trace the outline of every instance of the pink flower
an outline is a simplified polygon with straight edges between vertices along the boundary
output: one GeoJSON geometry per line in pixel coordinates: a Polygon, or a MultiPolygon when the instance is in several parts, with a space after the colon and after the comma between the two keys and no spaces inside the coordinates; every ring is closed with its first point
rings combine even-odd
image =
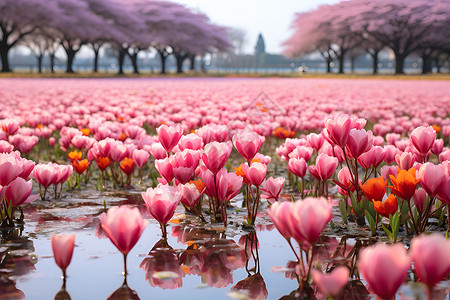
{"type": "Polygon", "coordinates": [[[420,184],[422,188],[424,188],[428,195],[432,198],[436,196],[440,191],[444,185],[446,181],[446,177],[444,173],[443,167],[440,165],[435,165],[429,162],[424,164],[420,167],[419,172],[418,178],[420,178],[420,184]]]}
{"type": "Polygon", "coordinates": [[[243,131],[236,133],[233,137],[233,143],[235,147],[242,156],[249,162],[251,161],[259,150],[264,140],[265,139],[253,131],[243,131]]]}
{"type": "Polygon", "coordinates": [[[150,155],[147,151],[143,150],[135,150],[132,155],[132,158],[135,163],[140,167],[138,168],[142,168],[148,160],[150,155]]]}
{"type": "Polygon", "coordinates": [[[299,159],[302,158],[307,162],[309,161],[314,151],[314,149],[310,147],[304,146],[298,146],[288,155],[290,159],[295,158],[299,159]]]}
{"type": "Polygon", "coordinates": [[[447,277],[450,271],[450,241],[445,239],[445,237],[437,233],[427,235],[423,234],[412,239],[410,249],[410,254],[411,258],[414,263],[414,270],[420,281],[431,287],[447,277]]]}
{"type": "Polygon", "coordinates": [[[410,138],[412,143],[419,153],[423,156],[425,156],[432,148],[436,138],[436,132],[433,128],[432,126],[424,127],[426,126],[421,126],[414,129],[411,133],[410,138]]]}
{"type": "Polygon", "coordinates": [[[324,198],[316,198],[308,197],[303,200],[296,201],[289,214],[289,230],[295,240],[299,243],[303,241],[311,244],[315,244],[326,225],[326,224],[330,222],[332,218],[332,205],[324,198]]]}
{"type": "Polygon", "coordinates": [[[9,143],[8,141],[0,140],[0,153],[9,153],[13,151],[14,147],[14,146],[9,143]]]}
{"type": "Polygon", "coordinates": [[[275,201],[277,201],[283,187],[284,181],[285,183],[285,178],[281,177],[275,178],[271,177],[270,177],[264,181],[260,191],[262,191],[261,198],[266,199],[270,202],[272,203],[275,201]]]}
{"type": "Polygon", "coordinates": [[[170,153],[172,150],[178,143],[183,133],[181,125],[173,126],[161,125],[161,126],[157,128],[158,138],[162,146],[163,146],[167,153],[170,153]]]}
{"type": "Polygon", "coordinates": [[[164,159],[155,160],[155,167],[163,178],[168,182],[171,182],[174,177],[172,161],[173,160],[169,157],[168,157],[164,159]]]}
{"type": "Polygon", "coordinates": [[[53,250],[54,257],[56,264],[60,267],[65,277],[65,272],[67,268],[71,261],[73,253],[75,242],[75,234],[69,235],[61,234],[63,235],[52,235],[51,238],[52,252],[53,250]]]}
{"type": "Polygon", "coordinates": [[[346,149],[349,153],[352,158],[358,158],[362,154],[368,151],[373,145],[373,135],[371,130],[367,131],[363,129],[359,130],[354,129],[350,130],[346,146],[346,149]]]}
{"type": "Polygon", "coordinates": [[[420,188],[416,190],[413,196],[414,205],[419,213],[420,214],[422,214],[423,213],[426,206],[427,195],[425,190],[422,188],[420,188]]]}
{"type": "Polygon", "coordinates": [[[296,158],[291,158],[293,159],[289,159],[288,166],[289,171],[295,175],[301,178],[302,178],[305,176],[308,166],[306,162],[303,158],[298,159],[296,158]]]}
{"type": "Polygon", "coordinates": [[[324,142],[324,138],[321,134],[311,133],[306,137],[309,144],[309,145],[317,151],[321,148],[324,142]]]}
{"type": "Polygon", "coordinates": [[[220,143],[215,141],[210,143],[205,146],[204,151],[201,158],[206,167],[214,174],[218,173],[220,169],[222,169],[226,162],[231,152],[232,148],[232,144],[229,142],[222,142],[220,143]]]}
{"type": "Polygon", "coordinates": [[[403,170],[408,170],[413,167],[414,163],[416,162],[416,158],[414,154],[409,152],[403,152],[402,154],[398,154],[395,156],[395,160],[399,168],[403,170]]]}
{"type": "Polygon", "coordinates": [[[267,172],[267,165],[258,162],[254,162],[249,166],[246,164],[242,164],[242,168],[248,181],[255,186],[260,186],[261,184],[264,180],[266,176],[267,172]]]}
{"type": "Polygon", "coordinates": [[[193,133],[181,137],[178,143],[178,148],[182,151],[186,149],[197,150],[201,150],[203,147],[203,139],[199,136],[193,133]]]}
{"type": "Polygon", "coordinates": [[[312,279],[319,289],[321,293],[328,297],[330,296],[333,297],[337,296],[343,287],[347,284],[349,277],[349,273],[350,273],[348,268],[344,266],[339,266],[328,273],[324,274],[320,271],[316,269],[312,269],[312,279]]]}
{"type": "Polygon", "coordinates": [[[436,155],[438,155],[443,151],[444,141],[443,139],[436,139],[431,150],[432,153],[436,155]]]}
{"type": "Polygon", "coordinates": [[[443,161],[442,164],[444,171],[445,177],[445,181],[442,187],[436,196],[439,200],[450,205],[450,161],[443,161]]]}
{"type": "Polygon", "coordinates": [[[55,184],[57,180],[59,177],[59,171],[53,164],[49,163],[50,164],[40,164],[36,165],[32,172],[34,177],[39,184],[46,188],[52,184],[55,184]]]}
{"type": "Polygon", "coordinates": [[[148,221],[143,219],[138,208],[133,208],[126,206],[122,206],[118,207],[113,207],[108,210],[106,215],[104,212],[100,217],[101,225],[111,241],[117,248],[121,252],[126,256],[137,242],[148,223],[148,221]]]}
{"type": "Polygon", "coordinates": [[[181,186],[181,195],[180,202],[189,207],[194,207],[200,199],[201,196],[205,190],[206,186],[204,185],[202,186],[200,191],[196,184],[192,183],[187,183],[181,186]]]}
{"type": "Polygon", "coordinates": [[[329,118],[325,120],[325,127],[327,131],[328,137],[333,143],[343,148],[346,146],[349,134],[352,127],[352,121],[349,115],[341,113],[335,116],[334,119],[329,118]]]}
{"type": "Polygon", "coordinates": [[[221,202],[226,202],[230,200],[236,196],[240,191],[242,187],[243,179],[242,177],[237,175],[234,172],[228,173],[224,168],[217,173],[216,180],[217,187],[218,193],[218,197],[221,202]]]}
{"type": "Polygon", "coordinates": [[[19,177],[22,172],[22,169],[18,162],[16,158],[10,154],[8,154],[0,153],[0,184],[1,186],[5,186],[7,185],[16,178],[19,177]]]}
{"type": "Polygon", "coordinates": [[[338,164],[338,160],[337,158],[328,156],[327,154],[322,153],[317,156],[316,161],[314,166],[309,167],[311,173],[311,169],[319,176],[320,180],[325,181],[329,179],[333,174],[338,164]]]}
{"type": "Polygon", "coordinates": [[[384,154],[385,152],[384,161],[388,164],[390,164],[394,162],[397,154],[403,154],[401,153],[403,152],[393,145],[388,145],[384,146],[384,154]]]}
{"type": "Polygon", "coordinates": [[[5,191],[5,197],[8,203],[11,201],[14,208],[22,204],[26,204],[35,200],[40,196],[37,194],[30,196],[32,189],[32,180],[27,181],[19,176],[8,185],[9,186],[4,187],[5,191]]]}
{"type": "Polygon", "coordinates": [[[163,185],[159,184],[156,188],[148,188],[146,192],[141,193],[144,200],[147,208],[151,215],[161,224],[166,224],[173,216],[176,208],[181,198],[181,194],[180,190],[174,187],[167,185],[163,185]]]}
{"type": "Polygon", "coordinates": [[[378,296],[384,299],[391,299],[405,279],[406,276],[411,264],[410,260],[403,245],[399,244],[396,244],[389,246],[383,243],[378,243],[374,246],[366,248],[360,252],[358,268],[370,287],[371,290],[378,296]]]}
{"type": "Polygon", "coordinates": [[[290,216],[294,203],[286,201],[287,202],[277,202],[276,200],[267,212],[268,216],[270,217],[275,226],[282,236],[287,239],[291,238],[290,227],[289,222],[290,216]]]}
{"type": "Polygon", "coordinates": [[[378,167],[385,157],[385,152],[383,148],[379,146],[374,146],[366,152],[360,155],[357,160],[360,165],[365,169],[369,169],[371,166],[376,167],[378,167]]]}
{"type": "Polygon", "coordinates": [[[161,143],[152,143],[150,147],[150,152],[152,156],[153,156],[155,160],[167,158],[167,153],[161,143]]]}

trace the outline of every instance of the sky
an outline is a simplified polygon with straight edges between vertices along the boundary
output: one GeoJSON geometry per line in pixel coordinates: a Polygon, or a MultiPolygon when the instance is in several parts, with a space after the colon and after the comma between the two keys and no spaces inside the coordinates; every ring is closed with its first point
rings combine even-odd
{"type": "Polygon", "coordinates": [[[233,0],[170,0],[183,4],[192,9],[201,11],[207,15],[213,23],[224,26],[234,27],[242,29],[246,31],[246,44],[244,50],[245,53],[253,53],[259,33],[262,33],[265,43],[267,53],[281,53],[282,50],[281,43],[289,37],[291,32],[289,28],[295,13],[312,10],[322,4],[333,4],[340,1],[338,0],[233,0]]]}

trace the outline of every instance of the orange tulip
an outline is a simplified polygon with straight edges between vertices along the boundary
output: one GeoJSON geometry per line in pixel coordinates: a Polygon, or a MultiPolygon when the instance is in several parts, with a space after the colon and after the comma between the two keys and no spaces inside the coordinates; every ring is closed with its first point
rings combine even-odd
{"type": "Polygon", "coordinates": [[[236,168],[235,166],[234,170],[235,168],[235,174],[242,177],[243,179],[243,183],[247,185],[249,184],[249,182],[242,168],[242,164],[240,165],[238,165],[240,166],[236,168]]]}
{"type": "Polygon", "coordinates": [[[111,164],[111,160],[107,157],[100,156],[96,161],[97,164],[99,169],[102,171],[103,171],[111,164]]]}
{"type": "Polygon", "coordinates": [[[90,133],[90,129],[88,128],[83,128],[79,130],[83,133],[84,136],[89,136],[90,133]]]}
{"type": "Polygon", "coordinates": [[[393,183],[393,186],[389,186],[394,194],[401,198],[409,201],[414,194],[416,189],[417,183],[421,180],[416,178],[416,169],[411,167],[408,171],[404,170],[400,170],[396,178],[392,175],[390,175],[391,182],[393,183]]]}
{"type": "Polygon", "coordinates": [[[128,176],[130,176],[133,172],[135,168],[135,164],[132,158],[127,158],[129,157],[125,158],[124,158],[120,164],[120,167],[123,172],[128,176]]]}
{"type": "Polygon", "coordinates": [[[390,194],[389,196],[384,202],[380,201],[373,201],[375,211],[379,213],[381,215],[389,219],[389,215],[394,215],[398,208],[398,205],[397,198],[394,194],[390,194]]]}
{"type": "Polygon", "coordinates": [[[386,180],[381,176],[378,178],[374,178],[367,180],[364,184],[360,184],[360,186],[363,192],[368,199],[374,201],[381,201],[383,198],[385,194],[387,186],[387,180],[386,180]]]}
{"type": "Polygon", "coordinates": [[[206,186],[201,179],[196,179],[198,180],[192,180],[188,182],[194,184],[199,192],[200,193],[202,193],[206,186]]]}
{"type": "Polygon", "coordinates": [[[88,167],[89,165],[89,161],[86,159],[82,160],[73,160],[72,163],[73,167],[77,173],[81,175],[88,167]]]}
{"type": "Polygon", "coordinates": [[[69,160],[70,159],[72,161],[77,160],[81,160],[82,158],[82,152],[76,151],[76,150],[68,153],[69,160]]]}

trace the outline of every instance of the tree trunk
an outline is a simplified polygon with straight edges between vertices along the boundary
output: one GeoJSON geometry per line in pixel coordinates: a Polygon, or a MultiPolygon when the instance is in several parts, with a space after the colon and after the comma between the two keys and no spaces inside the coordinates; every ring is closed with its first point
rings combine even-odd
{"type": "Polygon", "coordinates": [[[327,67],[327,73],[331,73],[331,65],[332,59],[331,57],[327,57],[326,59],[327,67]]]}
{"type": "Polygon", "coordinates": [[[127,49],[122,48],[119,50],[118,61],[119,69],[118,74],[120,75],[124,74],[123,70],[123,66],[126,53],[127,53],[127,49]]]}
{"type": "Polygon", "coordinates": [[[190,69],[191,71],[195,71],[195,55],[194,55],[190,57],[190,69]]]}
{"type": "Polygon", "coordinates": [[[207,73],[207,72],[204,59],[202,57],[201,62],[201,69],[203,73],[207,73]]]}
{"type": "Polygon", "coordinates": [[[138,66],[137,61],[137,59],[138,53],[132,53],[134,54],[130,55],[130,58],[132,62],[133,69],[133,73],[135,74],[139,74],[138,66]]]}
{"type": "Polygon", "coordinates": [[[177,54],[175,53],[177,68],[177,74],[179,74],[183,73],[183,63],[187,56],[186,54],[177,54]]]}
{"type": "Polygon", "coordinates": [[[421,72],[422,74],[426,74],[430,72],[430,59],[429,55],[423,55],[421,56],[422,62],[422,70],[421,72]]]}
{"type": "Polygon", "coordinates": [[[98,67],[99,51],[100,47],[96,48],[95,47],[93,48],[94,52],[94,65],[93,72],[96,73],[98,72],[98,67]]]}
{"type": "Polygon", "coordinates": [[[372,66],[373,70],[372,74],[378,74],[378,51],[372,54],[371,55],[373,60],[372,62],[372,66]]]}
{"type": "Polygon", "coordinates": [[[435,56],[434,59],[436,67],[436,71],[437,73],[441,73],[441,66],[439,58],[439,54],[435,56]]]}
{"type": "Polygon", "coordinates": [[[165,51],[163,51],[157,50],[160,56],[161,66],[161,70],[160,74],[166,74],[166,61],[167,55],[165,51]]]}
{"type": "Polygon", "coordinates": [[[42,73],[42,66],[43,54],[40,54],[36,56],[36,57],[38,61],[38,73],[42,73]]]}
{"type": "Polygon", "coordinates": [[[353,57],[349,58],[351,59],[351,73],[354,73],[355,71],[355,63],[356,57],[351,56],[353,57]]]}
{"type": "Polygon", "coordinates": [[[65,49],[67,57],[67,60],[66,73],[74,73],[72,66],[73,66],[73,62],[75,57],[75,54],[79,51],[72,48],[68,48],[66,49],[65,49]]]}
{"type": "Polygon", "coordinates": [[[398,54],[400,53],[395,53],[395,74],[404,74],[403,67],[404,69],[404,62],[405,58],[404,55],[398,54]]]}
{"type": "Polygon", "coordinates": [[[344,54],[342,54],[338,56],[339,68],[338,73],[340,74],[344,74],[344,54]]]}
{"type": "Polygon", "coordinates": [[[9,67],[8,53],[10,48],[6,45],[3,43],[1,43],[0,46],[0,53],[2,65],[2,69],[1,72],[11,72],[10,65],[9,67]]]}
{"type": "Polygon", "coordinates": [[[54,73],[55,59],[55,53],[50,53],[49,57],[50,59],[50,69],[51,73],[54,73]]]}

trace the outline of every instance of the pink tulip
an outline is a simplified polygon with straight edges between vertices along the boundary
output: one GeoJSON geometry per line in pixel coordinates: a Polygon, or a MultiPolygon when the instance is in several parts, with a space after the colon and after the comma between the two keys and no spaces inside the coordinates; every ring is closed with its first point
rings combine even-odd
{"type": "Polygon", "coordinates": [[[386,140],[389,145],[395,145],[395,142],[399,141],[401,139],[401,135],[399,134],[393,133],[389,133],[387,134],[386,135],[386,140]]]}
{"type": "Polygon", "coordinates": [[[357,160],[360,165],[365,169],[367,170],[371,167],[375,167],[375,168],[379,166],[385,157],[385,153],[383,148],[379,146],[373,146],[371,149],[364,153],[359,156],[357,160]]]}
{"type": "Polygon", "coordinates": [[[403,245],[399,244],[395,244],[389,246],[383,243],[377,243],[375,246],[369,247],[362,250],[359,256],[358,269],[363,276],[372,291],[378,296],[384,299],[392,299],[398,289],[404,281],[411,264],[411,262],[403,245]]]}
{"type": "Polygon", "coordinates": [[[395,160],[398,166],[401,170],[408,170],[413,167],[414,163],[417,161],[415,156],[413,153],[407,152],[403,152],[402,154],[398,154],[395,156],[395,160]]]}
{"type": "Polygon", "coordinates": [[[441,163],[447,160],[450,161],[450,149],[448,149],[444,151],[439,155],[439,160],[441,163]]]}
{"type": "Polygon", "coordinates": [[[259,153],[257,153],[254,158],[255,160],[259,160],[259,162],[264,164],[267,165],[270,163],[271,159],[271,157],[269,156],[264,155],[259,153]]]}
{"type": "Polygon", "coordinates": [[[159,184],[156,188],[148,188],[145,192],[141,193],[144,200],[147,208],[151,215],[162,225],[166,224],[173,216],[176,208],[181,198],[181,194],[180,190],[174,187],[167,185],[163,185],[159,184]]]}
{"type": "Polygon", "coordinates": [[[198,202],[199,201],[201,196],[205,190],[206,186],[205,185],[201,191],[200,191],[194,183],[187,183],[181,186],[181,197],[180,202],[189,207],[194,207],[198,202]]]}
{"type": "Polygon", "coordinates": [[[75,242],[75,234],[69,235],[61,234],[63,235],[52,235],[51,238],[52,252],[53,250],[54,257],[56,264],[60,267],[63,272],[63,276],[66,277],[66,270],[71,261],[73,253],[75,242]]]}
{"type": "Polygon", "coordinates": [[[203,141],[201,137],[193,133],[181,137],[178,143],[178,148],[182,151],[186,149],[197,150],[201,150],[203,147],[203,141]]]}
{"type": "Polygon", "coordinates": [[[423,156],[425,156],[432,148],[436,138],[436,132],[433,128],[432,126],[424,127],[425,126],[421,126],[414,129],[411,133],[410,138],[412,143],[419,153],[423,156]]]}
{"type": "Polygon", "coordinates": [[[411,258],[414,263],[414,270],[420,281],[431,287],[435,286],[439,282],[447,278],[450,271],[450,240],[446,240],[445,237],[437,233],[427,235],[423,234],[412,239],[410,249],[410,254],[411,258]]]}
{"type": "Polygon", "coordinates": [[[431,150],[432,153],[438,156],[443,150],[444,142],[444,140],[442,139],[436,139],[431,150]]]}
{"type": "Polygon", "coordinates": [[[111,241],[125,257],[136,244],[145,228],[148,224],[148,221],[143,219],[138,208],[134,208],[126,206],[121,206],[119,207],[113,207],[108,210],[106,214],[104,212],[100,217],[101,225],[111,241]]]}
{"type": "Polygon", "coordinates": [[[367,131],[363,129],[359,130],[352,129],[350,130],[346,146],[346,148],[351,158],[358,158],[362,154],[368,151],[373,145],[373,135],[371,130],[367,131]]]}
{"type": "Polygon", "coordinates": [[[322,294],[328,297],[336,297],[342,289],[348,282],[350,272],[348,268],[344,266],[339,266],[328,273],[324,274],[320,271],[316,269],[312,269],[312,279],[319,289],[322,294]]]}
{"type": "Polygon", "coordinates": [[[385,146],[384,147],[384,154],[385,152],[384,161],[388,164],[390,164],[394,162],[397,154],[401,155],[402,153],[403,152],[393,145],[387,145],[385,146]]]}
{"type": "Polygon", "coordinates": [[[14,147],[14,146],[9,143],[8,141],[0,140],[0,153],[9,153],[13,151],[14,147]]]}
{"type": "Polygon", "coordinates": [[[221,202],[225,202],[229,201],[237,195],[240,191],[242,187],[243,179],[242,177],[237,175],[233,172],[229,173],[224,169],[222,169],[217,173],[216,180],[218,197],[221,202]]]}
{"type": "Polygon", "coordinates": [[[427,196],[426,191],[422,188],[420,188],[416,190],[413,196],[413,200],[416,208],[419,213],[420,214],[422,214],[424,212],[426,205],[427,196]]]}
{"type": "Polygon", "coordinates": [[[266,199],[271,203],[272,203],[278,200],[280,194],[284,183],[286,178],[280,177],[274,179],[273,177],[270,177],[264,181],[261,188],[262,194],[261,193],[261,198],[266,199]]]}
{"type": "Polygon", "coordinates": [[[309,145],[317,151],[319,151],[322,146],[324,142],[324,138],[321,134],[311,133],[306,137],[309,144],[309,145]]]}
{"type": "Polygon", "coordinates": [[[229,142],[221,142],[223,143],[215,142],[211,142],[205,146],[204,151],[201,157],[203,162],[208,169],[214,174],[218,173],[220,169],[222,169],[226,162],[231,152],[232,148],[232,144],[229,142]]]}
{"type": "Polygon", "coordinates": [[[270,217],[275,226],[282,236],[286,238],[286,239],[290,239],[292,235],[291,236],[289,221],[289,217],[291,213],[294,203],[289,201],[283,202],[278,202],[276,201],[267,211],[268,216],[270,217]]]}
{"type": "Polygon", "coordinates": [[[125,132],[129,138],[134,139],[139,139],[140,136],[146,134],[145,129],[139,126],[135,125],[129,125],[125,127],[125,132]]]}
{"type": "Polygon", "coordinates": [[[23,170],[22,169],[19,163],[15,157],[13,155],[0,153],[0,184],[1,186],[5,186],[18,177],[19,177],[23,170]]]}
{"type": "Polygon", "coordinates": [[[9,186],[4,187],[5,191],[5,197],[8,203],[12,200],[12,207],[16,207],[20,205],[29,203],[37,199],[40,196],[37,194],[30,196],[32,189],[32,180],[27,181],[19,176],[8,185],[9,186]]]}
{"type": "Polygon", "coordinates": [[[51,185],[54,184],[59,177],[59,170],[54,167],[51,163],[47,164],[40,164],[36,165],[32,172],[34,177],[39,184],[46,188],[51,185]]]}
{"type": "Polygon", "coordinates": [[[172,161],[173,160],[169,157],[164,159],[155,160],[155,168],[157,169],[161,176],[165,178],[167,182],[171,182],[174,177],[172,161]]]}
{"type": "Polygon", "coordinates": [[[390,174],[391,175],[396,178],[398,174],[399,170],[400,169],[396,166],[390,166],[386,165],[382,167],[381,167],[380,171],[380,175],[384,178],[390,178],[390,174]]]}
{"type": "Polygon", "coordinates": [[[346,146],[349,134],[352,127],[352,121],[350,117],[346,114],[340,114],[335,115],[334,119],[329,118],[325,120],[325,126],[329,139],[335,144],[343,148],[346,146]]]}
{"type": "Polygon", "coordinates": [[[16,133],[19,129],[20,128],[20,124],[16,121],[18,120],[10,119],[5,119],[1,121],[0,125],[0,129],[4,131],[7,135],[12,135],[16,133]]]}
{"type": "Polygon", "coordinates": [[[75,134],[71,140],[71,142],[76,148],[81,149],[89,149],[94,144],[95,140],[86,136],[80,135],[77,134],[76,136],[75,134]]]}
{"type": "Polygon", "coordinates": [[[311,169],[319,176],[320,180],[325,181],[329,179],[333,174],[338,164],[338,160],[337,158],[328,156],[327,154],[322,153],[317,156],[316,161],[314,166],[310,166],[309,169],[311,173],[311,169]]]}
{"type": "Polygon", "coordinates": [[[243,170],[248,181],[255,186],[259,187],[264,180],[266,176],[267,172],[267,165],[258,162],[254,162],[249,167],[246,163],[242,165],[242,170],[243,170]]]}
{"type": "Polygon", "coordinates": [[[259,150],[264,140],[265,139],[253,131],[242,131],[237,133],[233,136],[233,143],[235,147],[242,156],[249,162],[251,161],[259,150]]]}
{"type": "Polygon", "coordinates": [[[303,200],[298,200],[292,208],[288,217],[289,230],[293,238],[299,243],[306,242],[312,245],[316,243],[326,224],[330,222],[332,218],[332,204],[323,198],[316,198],[308,197],[303,200]]]}
{"type": "Polygon", "coordinates": [[[182,128],[180,125],[173,126],[161,125],[161,126],[157,128],[158,138],[162,146],[163,146],[167,153],[170,153],[172,150],[178,143],[183,133],[182,128]]]}
{"type": "Polygon", "coordinates": [[[112,161],[119,162],[123,160],[127,157],[131,157],[128,147],[121,142],[120,141],[116,141],[116,142],[111,144],[111,150],[109,154],[109,157],[112,161]]]}
{"type": "Polygon", "coordinates": [[[442,165],[435,165],[429,162],[424,164],[420,167],[419,172],[418,178],[420,178],[420,184],[425,190],[430,197],[431,198],[435,197],[440,191],[443,187],[446,181],[446,177],[442,165]]]}
{"type": "Polygon", "coordinates": [[[163,146],[162,147],[161,143],[152,143],[150,147],[150,152],[152,156],[153,156],[155,160],[163,159],[167,157],[167,153],[163,146]]]}
{"type": "Polygon", "coordinates": [[[292,158],[294,159],[289,159],[288,166],[289,171],[294,174],[294,175],[299,177],[302,178],[305,176],[308,166],[306,162],[303,158],[298,159],[296,158],[292,158]]]}
{"type": "Polygon", "coordinates": [[[132,155],[132,157],[133,161],[137,164],[139,168],[142,168],[148,160],[150,155],[147,151],[143,150],[135,150],[132,155]]]}
{"type": "Polygon", "coordinates": [[[295,158],[299,159],[302,158],[307,162],[309,161],[314,151],[314,149],[310,147],[304,146],[298,146],[288,155],[290,159],[295,158]]]}

